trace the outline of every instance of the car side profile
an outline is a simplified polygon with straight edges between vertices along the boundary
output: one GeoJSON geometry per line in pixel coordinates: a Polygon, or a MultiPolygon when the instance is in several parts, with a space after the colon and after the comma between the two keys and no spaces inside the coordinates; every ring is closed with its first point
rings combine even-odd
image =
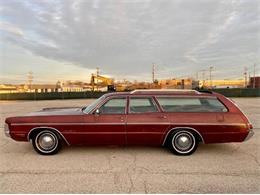
{"type": "Polygon", "coordinates": [[[169,148],[172,153],[179,155],[188,155],[193,153],[197,149],[199,142],[206,144],[215,143],[242,142],[247,140],[253,136],[253,128],[251,123],[238,107],[238,106],[229,99],[220,94],[212,92],[201,92],[194,90],[135,90],[131,92],[123,92],[107,93],[87,106],[80,108],[45,108],[40,111],[17,117],[10,117],[5,120],[5,134],[13,139],[17,141],[31,141],[34,148],[38,153],[45,155],[55,154],[59,151],[64,143],[68,145],[136,145],[165,146],[169,148]]]}

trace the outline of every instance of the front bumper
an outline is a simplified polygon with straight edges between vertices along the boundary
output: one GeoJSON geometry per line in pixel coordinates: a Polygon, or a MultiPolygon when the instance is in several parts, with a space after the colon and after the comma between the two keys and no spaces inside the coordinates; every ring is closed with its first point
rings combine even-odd
{"type": "Polygon", "coordinates": [[[6,123],[5,122],[4,131],[6,137],[10,137],[10,134],[9,125],[6,123]]]}
{"type": "Polygon", "coordinates": [[[250,139],[254,134],[253,130],[251,129],[250,128],[249,132],[244,141],[246,141],[250,139]]]}

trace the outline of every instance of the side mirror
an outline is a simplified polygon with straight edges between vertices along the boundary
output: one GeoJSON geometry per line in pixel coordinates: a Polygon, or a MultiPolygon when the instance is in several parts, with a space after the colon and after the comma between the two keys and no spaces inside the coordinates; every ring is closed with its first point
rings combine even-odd
{"type": "Polygon", "coordinates": [[[94,113],[96,115],[100,115],[100,110],[98,109],[96,109],[94,113]]]}

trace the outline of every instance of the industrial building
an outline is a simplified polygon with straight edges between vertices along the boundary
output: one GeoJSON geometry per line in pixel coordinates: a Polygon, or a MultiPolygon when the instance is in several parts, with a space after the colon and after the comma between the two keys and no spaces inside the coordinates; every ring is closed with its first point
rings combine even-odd
{"type": "Polygon", "coordinates": [[[245,86],[245,81],[243,79],[233,80],[226,79],[224,80],[200,80],[199,83],[199,87],[208,88],[244,88],[245,86]]]}

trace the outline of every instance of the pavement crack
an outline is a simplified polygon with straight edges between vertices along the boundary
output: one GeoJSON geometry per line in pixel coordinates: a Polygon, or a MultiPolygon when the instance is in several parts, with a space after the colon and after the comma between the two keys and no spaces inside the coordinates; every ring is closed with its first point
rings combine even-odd
{"type": "Polygon", "coordinates": [[[128,193],[131,193],[134,187],[134,184],[131,176],[128,169],[127,170],[127,175],[130,182],[130,186],[128,190],[128,193]]]}
{"type": "Polygon", "coordinates": [[[248,153],[241,151],[241,153],[242,153],[251,157],[252,157],[252,158],[259,167],[260,165],[260,163],[255,155],[255,154],[248,153]]]}
{"type": "Polygon", "coordinates": [[[144,188],[145,194],[148,194],[147,183],[148,182],[144,181],[144,188]]]}

